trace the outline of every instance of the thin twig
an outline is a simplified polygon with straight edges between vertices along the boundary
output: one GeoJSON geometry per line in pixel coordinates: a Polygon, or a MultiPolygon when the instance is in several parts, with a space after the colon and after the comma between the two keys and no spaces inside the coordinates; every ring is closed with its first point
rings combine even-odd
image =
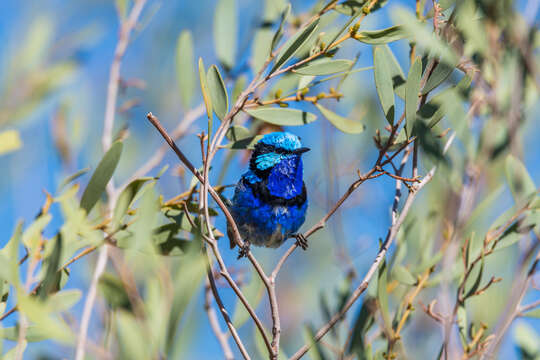
{"type": "Polygon", "coordinates": [[[251,359],[245,348],[242,341],[239,336],[237,331],[232,322],[217,290],[211,267],[209,258],[208,253],[206,253],[207,265],[207,274],[210,286],[212,293],[221,312],[232,336],[236,343],[243,357],[247,360],[251,359]]]}
{"type": "Polygon", "coordinates": [[[218,318],[214,308],[212,306],[212,296],[211,287],[208,279],[207,284],[205,288],[205,301],[204,308],[207,314],[211,328],[222,349],[224,356],[226,360],[230,360],[235,359],[231,349],[229,344],[228,339],[227,333],[223,332],[220,326],[218,318]]]}
{"type": "MultiPolygon", "coordinates": [[[[119,191],[123,189],[132,181],[146,175],[153,169],[159,165],[166,154],[168,148],[168,144],[163,144],[154,153],[145,163],[134,172],[132,176],[121,185],[118,188],[119,191]]],[[[177,126],[171,133],[171,137],[175,142],[186,135],[188,129],[199,117],[203,115],[205,111],[204,105],[200,103],[200,105],[187,112],[184,117],[177,126]]]]}

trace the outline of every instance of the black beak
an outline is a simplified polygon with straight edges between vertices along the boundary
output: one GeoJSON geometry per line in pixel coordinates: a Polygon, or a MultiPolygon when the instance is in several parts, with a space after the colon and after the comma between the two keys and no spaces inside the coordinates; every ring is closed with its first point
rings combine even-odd
{"type": "Polygon", "coordinates": [[[311,150],[310,149],[310,148],[305,147],[301,147],[301,148],[294,150],[295,155],[296,154],[300,154],[304,153],[311,150]]]}

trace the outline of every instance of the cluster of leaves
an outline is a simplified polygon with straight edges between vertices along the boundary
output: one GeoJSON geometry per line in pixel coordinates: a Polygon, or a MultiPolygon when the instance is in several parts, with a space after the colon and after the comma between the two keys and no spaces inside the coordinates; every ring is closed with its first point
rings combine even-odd
{"type": "MultiPolygon", "coordinates": [[[[521,306],[535,270],[540,226],[538,190],[520,159],[508,154],[518,152],[527,112],[538,98],[536,73],[539,32],[522,21],[509,1],[496,2],[483,0],[416,2],[416,14],[398,7],[392,11],[393,27],[362,30],[362,20],[384,7],[386,0],[320,1],[305,14],[293,14],[290,3],[268,0],[253,39],[248,72],[239,61],[236,1],[218,0],[214,22],[215,52],[220,64],[206,68],[201,58],[196,72],[193,35],[185,30],[177,39],[176,65],[182,105],[188,110],[193,104],[199,82],[208,121],[208,135],[201,137],[201,150],[215,138],[214,114],[226,127],[227,151],[249,149],[266,130],[314,123],[318,113],[338,130],[351,135],[363,133],[369,120],[375,123],[374,151],[389,158],[385,165],[396,167],[391,159],[409,147],[414,156],[412,179],[392,176],[414,193],[418,172],[436,166],[438,172],[421,203],[414,206],[397,235],[395,248],[381,264],[359,305],[352,322],[338,324],[321,343],[316,336],[315,320],[308,310],[301,316],[309,322],[304,335],[312,358],[379,358],[414,357],[466,358],[496,351],[508,325],[518,316],[538,317],[538,310],[521,306]],[[353,97],[345,82],[352,74],[371,70],[383,121],[362,118],[355,109],[346,117],[333,108],[341,98],[353,97]],[[372,48],[373,67],[357,68],[358,57],[337,58],[351,45],[372,48]],[[410,52],[407,75],[389,43],[407,41],[410,52]],[[414,336],[424,336],[435,329],[443,334],[442,339],[428,339],[423,347],[412,350],[407,341],[414,336]],[[499,211],[507,181],[515,204],[501,215],[499,211]],[[451,132],[460,143],[444,152],[451,132]],[[512,278],[522,286],[513,291],[522,295],[512,299],[512,278]],[[498,269],[508,258],[519,259],[510,263],[504,271],[498,269]],[[459,336],[462,348],[456,349],[451,337],[459,336]],[[507,303],[513,306],[507,315],[501,309],[507,303]],[[439,308],[436,301],[449,303],[449,308],[439,308]],[[246,89],[248,76],[256,78],[246,89]],[[498,295],[504,303],[489,300],[498,295]]],[[[18,311],[18,325],[0,328],[0,337],[20,344],[4,355],[12,359],[26,343],[51,339],[73,347],[77,325],[69,316],[82,294],[79,290],[67,289],[72,263],[106,244],[114,248],[109,269],[99,280],[99,293],[105,301],[102,342],[92,347],[97,356],[104,351],[118,358],[143,359],[158,357],[176,358],[185,355],[199,322],[190,304],[200,291],[208,265],[203,249],[206,237],[222,238],[219,228],[205,229],[201,193],[196,175],[182,193],[166,201],[155,186],[167,169],[163,168],[156,176],[137,178],[120,191],[114,202],[104,194],[122,157],[123,143],[117,140],[104,155],[78,200],[79,185],[74,183],[88,172],[83,170],[65,180],[54,195],[50,195],[31,225],[18,225],[12,238],[0,252],[0,313],[3,319],[18,311]],[[60,206],[62,223],[54,237],[45,237],[44,230],[51,221],[50,206],[60,206]]],[[[321,295],[320,317],[330,324],[333,314],[342,311],[353,290],[357,272],[346,272],[333,298],[321,295]]],[[[256,309],[263,299],[263,284],[252,273],[246,282],[242,269],[234,274],[248,302],[256,309]]],[[[516,344],[526,358],[540,357],[534,330],[523,325],[516,329],[516,344]]],[[[240,301],[236,302],[231,322],[237,330],[249,331],[250,316],[240,301]]],[[[17,147],[20,142],[16,132],[0,132],[0,155],[17,147]]],[[[270,356],[262,338],[255,328],[252,347],[261,359],[270,356]]],[[[49,93],[63,76],[53,73],[43,77],[53,83],[42,87],[49,93]]],[[[125,14],[130,2],[118,1],[119,12],[125,14]]],[[[218,217],[218,209],[208,208],[210,218],[218,217]]],[[[281,348],[277,358],[286,358],[287,349],[281,348]]],[[[223,174],[229,162],[216,166],[223,174]]],[[[31,99],[21,99],[20,104],[33,104],[31,99]]],[[[378,167],[380,175],[391,173],[378,167]]],[[[221,193],[222,184],[213,187],[221,193]]]]}

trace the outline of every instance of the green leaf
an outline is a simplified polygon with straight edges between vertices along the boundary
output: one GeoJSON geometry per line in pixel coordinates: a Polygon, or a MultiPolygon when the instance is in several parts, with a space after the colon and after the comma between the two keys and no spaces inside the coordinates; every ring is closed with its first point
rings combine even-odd
{"type": "Polygon", "coordinates": [[[1,155],[18,150],[22,146],[22,142],[20,138],[19,132],[15,130],[7,130],[0,133],[0,155],[1,155]]]}
{"type": "Polygon", "coordinates": [[[409,71],[408,77],[406,83],[405,98],[406,128],[410,135],[410,131],[414,128],[414,124],[416,120],[416,115],[418,104],[418,97],[420,89],[420,84],[422,73],[422,64],[420,58],[416,58],[409,71]]]}
{"type": "Polygon", "coordinates": [[[357,134],[362,132],[365,130],[365,126],[361,123],[341,116],[324,107],[317,102],[315,105],[326,119],[330,121],[336,128],[343,132],[353,134],[357,134]]]}
{"type": "Polygon", "coordinates": [[[64,187],[77,179],[87,173],[90,169],[91,168],[87,167],[78,171],[72,175],[69,176],[61,182],[58,188],[59,190],[57,191],[61,191],[64,187]]]}
{"type": "Polygon", "coordinates": [[[258,136],[253,136],[241,139],[227,144],[222,147],[227,148],[234,150],[238,150],[253,149],[255,144],[264,136],[262,135],[256,135],[258,136]]]}
{"type": "Polygon", "coordinates": [[[357,33],[354,38],[359,41],[365,43],[373,45],[377,45],[384,44],[406,38],[406,33],[400,25],[397,25],[384,29],[373,31],[362,31],[357,33]]]}
{"type": "Polygon", "coordinates": [[[104,273],[99,279],[98,288],[99,291],[105,300],[106,304],[113,309],[117,309],[122,308],[127,310],[131,310],[131,303],[129,297],[125,288],[120,279],[113,275],[108,273],[104,273]]]}
{"type": "Polygon", "coordinates": [[[132,314],[124,311],[118,311],[115,315],[118,344],[120,348],[120,358],[139,360],[147,359],[152,357],[150,353],[150,347],[148,341],[147,335],[144,334],[140,324],[134,317],[132,314]]]}
{"type": "MultiPolygon", "coordinates": [[[[262,299],[263,293],[263,285],[259,278],[256,274],[252,274],[251,278],[248,284],[242,287],[242,291],[251,307],[255,310],[262,299]]],[[[236,302],[232,320],[235,327],[239,328],[251,317],[240,300],[236,302]]]]}
{"type": "Polygon", "coordinates": [[[283,34],[283,29],[286,22],[291,12],[291,5],[292,4],[288,3],[287,4],[281,15],[281,18],[279,26],[277,30],[272,39],[270,50],[271,51],[273,51],[281,39],[283,34]]]}
{"type": "Polygon", "coordinates": [[[455,67],[449,65],[445,63],[439,63],[435,68],[426,82],[422,90],[422,96],[428,93],[434,89],[438,86],[450,76],[453,71],[455,67]]]}
{"type": "Polygon", "coordinates": [[[380,102],[387,121],[392,125],[394,121],[394,110],[395,112],[393,85],[390,67],[388,60],[381,47],[374,47],[374,73],[375,83],[380,102]]]}
{"type": "Polygon", "coordinates": [[[298,74],[307,75],[327,75],[341,72],[346,71],[353,65],[353,61],[341,59],[336,60],[326,59],[322,59],[322,60],[310,63],[304,66],[298,68],[293,71],[298,74]]]}
{"type": "Polygon", "coordinates": [[[229,128],[226,133],[226,138],[231,141],[236,141],[250,137],[250,132],[246,127],[239,125],[234,125],[230,127],[229,128]]]}
{"type": "Polygon", "coordinates": [[[387,62],[392,80],[393,86],[394,91],[398,97],[405,100],[405,89],[406,81],[405,76],[400,64],[388,45],[380,45],[379,48],[383,50],[384,55],[387,60],[387,62]]]}
{"type": "Polygon", "coordinates": [[[309,355],[312,360],[326,360],[327,358],[322,345],[319,341],[314,340],[316,332],[312,324],[308,325],[305,325],[305,331],[304,335],[306,343],[310,346],[310,350],[309,355]]]}
{"type": "Polygon", "coordinates": [[[261,107],[259,108],[243,110],[253,117],[271,124],[283,126],[298,126],[310,123],[316,120],[316,116],[315,115],[301,110],[284,108],[266,107],[261,107]]]}
{"type": "Polygon", "coordinates": [[[523,238],[524,234],[520,230],[517,223],[515,223],[506,230],[497,240],[495,251],[499,251],[503,249],[507,248],[513,245],[523,238]]]}
{"type": "Polygon", "coordinates": [[[51,306],[35,298],[22,293],[22,291],[17,291],[17,298],[18,302],[17,305],[20,311],[24,314],[42,330],[46,333],[48,338],[55,339],[63,343],[69,343],[73,341],[74,336],[65,322],[57,316],[53,316],[51,306]]]}
{"type": "Polygon", "coordinates": [[[208,70],[207,79],[207,84],[212,104],[213,109],[219,119],[223,120],[228,111],[229,104],[228,103],[228,99],[227,90],[224,82],[216,66],[212,65],[208,70]]]}
{"type": "Polygon", "coordinates": [[[214,43],[217,56],[226,69],[231,69],[234,67],[236,55],[237,28],[236,5],[236,0],[219,0],[215,10],[214,23],[214,43]]]}
{"type": "Polygon", "coordinates": [[[112,177],[121,156],[123,145],[121,141],[115,141],[99,163],[90,180],[81,198],[80,207],[85,210],[88,215],[103,193],[109,181],[112,177]]]}
{"type": "MultiPolygon", "coordinates": [[[[3,266],[0,272],[0,277],[16,287],[20,287],[20,268],[18,263],[19,253],[19,248],[22,241],[23,231],[23,222],[19,221],[16,226],[12,236],[5,246],[0,250],[0,254],[3,266]]],[[[9,287],[6,284],[7,290],[5,291],[9,291],[9,287]]],[[[0,294],[2,296],[5,294],[0,294]]]]}
{"type": "Polygon", "coordinates": [[[193,247],[191,251],[184,257],[184,261],[181,263],[173,277],[174,291],[167,327],[166,348],[168,352],[175,343],[175,335],[177,331],[179,323],[183,316],[189,303],[200,287],[206,271],[206,263],[200,249],[193,247]]]}
{"type": "Polygon", "coordinates": [[[37,293],[41,300],[45,300],[50,294],[59,291],[61,287],[61,285],[63,271],[58,271],[61,265],[61,258],[63,247],[63,240],[61,232],[50,242],[53,242],[53,248],[52,252],[43,262],[42,266],[46,269],[44,277],[41,284],[38,289],[37,293]]]}
{"type": "Polygon", "coordinates": [[[81,291],[77,289],[69,289],[71,290],[66,290],[55,293],[47,299],[47,303],[51,308],[52,312],[63,312],[68,310],[72,308],[80,299],[82,295],[81,291]]]}
{"type": "Polygon", "coordinates": [[[199,78],[200,82],[201,90],[206,108],[207,116],[209,120],[213,118],[213,112],[212,103],[208,87],[206,73],[204,65],[202,58],[199,58],[198,66],[199,72],[199,78]]]}
{"type": "Polygon", "coordinates": [[[347,0],[335,6],[335,10],[340,13],[345,15],[352,16],[353,16],[359,13],[362,9],[365,4],[366,4],[367,0],[347,0]]]}
{"type": "Polygon", "coordinates": [[[366,297],[363,302],[358,314],[355,319],[351,337],[351,341],[348,350],[348,354],[356,354],[359,359],[364,359],[364,354],[366,349],[365,336],[375,321],[374,312],[376,309],[375,299],[370,297],[366,297]]]}
{"type": "Polygon", "coordinates": [[[252,55],[253,69],[256,73],[261,69],[264,64],[269,57],[272,47],[272,41],[275,35],[273,31],[269,28],[265,27],[260,27],[262,28],[257,29],[254,36],[252,46],[252,55]]]}
{"type": "Polygon", "coordinates": [[[457,7],[458,11],[455,17],[457,27],[465,38],[464,45],[464,55],[467,57],[472,57],[477,52],[484,56],[489,50],[488,30],[486,32],[486,24],[482,16],[478,12],[473,1],[461,1],[457,7]]]}
{"type": "Polygon", "coordinates": [[[242,75],[237,78],[232,91],[232,103],[236,102],[236,101],[246,86],[247,80],[245,76],[246,75],[242,75]]]}
{"type": "Polygon", "coordinates": [[[187,31],[182,31],[178,38],[176,48],[176,70],[182,103],[185,109],[189,108],[191,104],[193,94],[195,90],[195,78],[194,73],[195,67],[194,62],[193,41],[191,32],[187,31]]]}
{"type": "Polygon", "coordinates": [[[390,327],[391,325],[390,319],[388,302],[387,283],[387,277],[388,279],[387,270],[387,265],[385,260],[379,267],[378,274],[377,295],[377,299],[380,310],[384,321],[385,327],[390,327]]]}
{"type": "Polygon", "coordinates": [[[428,156],[432,157],[432,160],[437,161],[448,162],[448,159],[444,156],[443,151],[443,147],[441,143],[441,139],[437,137],[434,133],[425,122],[421,121],[416,121],[415,126],[412,130],[417,136],[420,147],[428,156]]]}
{"type": "Polygon", "coordinates": [[[521,161],[512,155],[508,155],[505,164],[505,170],[506,178],[516,204],[520,204],[536,192],[536,187],[525,166],[521,161]]]}
{"type": "Polygon", "coordinates": [[[22,242],[27,249],[32,253],[37,249],[40,243],[42,233],[44,229],[52,219],[52,214],[45,214],[38,217],[24,232],[22,238],[22,242]]]}
{"type": "Polygon", "coordinates": [[[300,30],[285,43],[282,50],[277,56],[273,67],[270,72],[271,74],[278,69],[296,54],[302,45],[308,41],[317,28],[319,22],[319,18],[301,30],[300,30]]]}
{"type": "Polygon", "coordinates": [[[137,213],[137,218],[134,223],[130,228],[134,235],[133,242],[133,247],[138,250],[145,250],[149,251],[153,250],[151,242],[153,231],[157,222],[160,209],[158,200],[152,186],[145,192],[140,201],[137,213]]]}
{"type": "Polygon", "coordinates": [[[143,177],[145,178],[135,179],[125,187],[118,198],[114,211],[111,225],[113,230],[116,230],[120,225],[123,218],[127,212],[130,206],[133,202],[137,194],[146,182],[154,178],[148,177],[143,177]]]}
{"type": "Polygon", "coordinates": [[[408,285],[415,285],[417,282],[416,278],[412,275],[408,269],[401,265],[395,265],[392,269],[391,275],[394,279],[403,284],[408,285]]]}
{"type": "Polygon", "coordinates": [[[457,310],[457,314],[456,315],[458,328],[461,342],[464,347],[468,344],[467,337],[467,313],[465,308],[464,305],[459,305],[457,310]]]}
{"type": "Polygon", "coordinates": [[[482,279],[484,268],[485,263],[484,260],[484,256],[482,252],[482,254],[481,261],[479,271],[478,269],[477,275],[473,283],[469,289],[470,290],[466,290],[468,286],[465,287],[465,297],[463,298],[467,299],[469,297],[474,295],[474,294],[478,289],[480,285],[482,279]]]}

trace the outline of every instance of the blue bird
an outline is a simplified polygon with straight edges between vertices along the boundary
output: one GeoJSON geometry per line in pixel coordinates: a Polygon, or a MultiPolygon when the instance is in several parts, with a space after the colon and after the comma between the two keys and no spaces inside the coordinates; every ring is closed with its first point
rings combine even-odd
{"type": "MultiPolygon", "coordinates": [[[[303,165],[301,155],[310,149],[302,146],[300,140],[297,136],[287,132],[274,132],[263,136],[255,145],[249,164],[249,170],[243,174],[236,186],[230,209],[243,239],[246,244],[246,248],[240,250],[240,257],[246,254],[250,244],[273,248],[277,248],[286,240],[291,237],[295,237],[304,251],[307,247],[307,241],[302,235],[296,233],[305,220],[306,209],[308,205],[306,188],[303,179],[303,165]]],[[[231,248],[235,246],[230,225],[228,231],[231,248]]]]}

